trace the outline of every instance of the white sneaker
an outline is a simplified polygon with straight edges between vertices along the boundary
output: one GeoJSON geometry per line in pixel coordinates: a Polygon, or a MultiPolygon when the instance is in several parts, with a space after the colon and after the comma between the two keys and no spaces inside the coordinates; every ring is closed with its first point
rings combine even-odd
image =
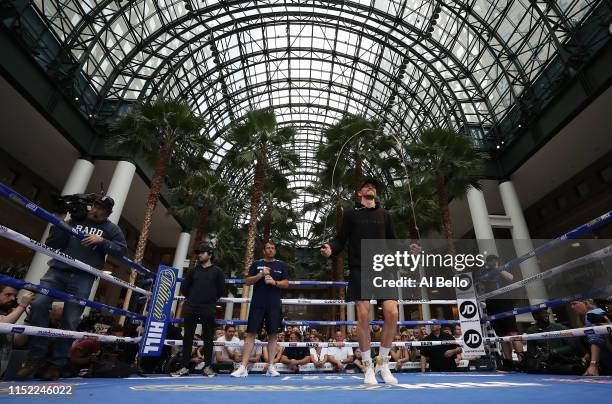
{"type": "Polygon", "coordinates": [[[248,376],[248,372],[247,368],[242,365],[240,365],[238,369],[231,373],[231,376],[234,377],[246,377],[248,376]]]}
{"type": "Polygon", "coordinates": [[[380,374],[385,384],[398,384],[398,379],[393,376],[389,368],[389,364],[390,356],[383,357],[377,356],[376,361],[375,374],[380,374]]]}
{"type": "Polygon", "coordinates": [[[270,365],[267,370],[265,375],[269,377],[276,377],[280,376],[280,373],[276,370],[274,365],[270,365]]]}
{"type": "Polygon", "coordinates": [[[373,385],[378,384],[378,382],[376,378],[373,364],[371,360],[365,360],[367,361],[363,361],[363,365],[364,365],[366,369],[364,377],[364,384],[373,385]]]}

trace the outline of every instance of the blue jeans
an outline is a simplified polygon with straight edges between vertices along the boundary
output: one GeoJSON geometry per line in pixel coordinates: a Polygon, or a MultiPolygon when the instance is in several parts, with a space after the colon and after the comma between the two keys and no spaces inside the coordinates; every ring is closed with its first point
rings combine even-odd
{"type": "MultiPolygon", "coordinates": [[[[49,288],[82,297],[88,299],[95,277],[77,269],[59,269],[50,267],[39,283],[42,287],[49,288]]],[[[54,364],[61,367],[67,362],[68,352],[74,340],[65,338],[56,338],[52,346],[52,351],[49,356],[49,339],[45,337],[30,337],[28,359],[45,359],[54,364]]],[[[38,327],[49,327],[50,311],[54,298],[38,293],[31,305],[31,314],[30,325],[38,327]]],[[[64,302],[61,329],[66,330],[76,330],[85,307],[75,303],[64,302]]]]}

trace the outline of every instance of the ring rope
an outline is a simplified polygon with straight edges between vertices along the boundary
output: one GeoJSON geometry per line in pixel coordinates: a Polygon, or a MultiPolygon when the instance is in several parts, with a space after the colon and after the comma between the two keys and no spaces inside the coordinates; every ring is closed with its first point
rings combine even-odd
{"type": "Polygon", "coordinates": [[[4,226],[0,225],[0,236],[14,241],[31,249],[42,253],[57,260],[86,272],[114,284],[127,288],[144,295],[151,295],[151,292],[145,290],[130,284],[130,283],[114,276],[106,273],[72,257],[60,251],[32,239],[4,226]]]}
{"type": "Polygon", "coordinates": [[[519,257],[513,259],[501,266],[490,271],[476,279],[476,282],[481,282],[504,271],[546,251],[560,244],[569,239],[573,239],[598,228],[612,221],[612,210],[600,216],[550,241],[519,257]]]}
{"type": "Polygon", "coordinates": [[[81,297],[56,290],[52,288],[48,288],[0,274],[0,283],[19,289],[23,289],[55,298],[68,302],[76,303],[80,305],[103,310],[110,313],[121,315],[140,320],[146,320],[146,316],[135,313],[94,301],[89,300],[81,297]]]}
{"type": "Polygon", "coordinates": [[[612,256],[612,246],[608,246],[584,256],[565,263],[517,282],[481,295],[477,299],[482,300],[487,299],[510,291],[515,290],[528,284],[554,276],[572,269],[592,262],[598,260],[612,256]]]}

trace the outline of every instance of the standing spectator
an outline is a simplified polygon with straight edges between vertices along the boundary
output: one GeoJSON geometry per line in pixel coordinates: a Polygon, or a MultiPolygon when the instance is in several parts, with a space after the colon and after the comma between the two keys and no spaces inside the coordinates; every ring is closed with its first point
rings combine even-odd
{"type": "MultiPolygon", "coordinates": [[[[480,288],[484,291],[490,291],[497,290],[509,284],[513,281],[514,277],[511,273],[505,270],[499,271],[501,264],[499,257],[495,255],[486,256],[485,265],[476,273],[478,277],[486,276],[489,271],[495,274],[486,279],[481,281],[480,288]]],[[[512,358],[512,352],[513,346],[521,362],[523,355],[523,346],[522,341],[517,340],[511,342],[505,341],[501,343],[503,358],[503,368],[507,370],[514,370],[515,368],[512,358]]],[[[491,324],[497,336],[507,336],[518,335],[518,328],[515,316],[510,316],[491,321],[491,324]]],[[[514,310],[514,305],[513,300],[509,299],[492,298],[485,301],[487,314],[491,315],[507,311],[514,310]]]]}
{"type": "MultiPolygon", "coordinates": [[[[287,366],[293,371],[296,372],[299,370],[299,366],[310,362],[311,361],[309,349],[304,347],[305,348],[297,347],[288,347],[284,349],[281,359],[281,362],[287,366]]],[[[300,338],[298,332],[293,332],[290,336],[289,342],[300,342],[300,338]]]]}
{"type": "MultiPolygon", "coordinates": [[[[421,358],[420,363],[422,372],[426,372],[426,363],[428,362],[431,371],[450,371],[456,369],[457,364],[453,358],[462,351],[460,345],[450,344],[448,345],[444,345],[426,346],[421,348],[421,358]]],[[[431,334],[424,338],[423,341],[455,341],[454,337],[446,333],[441,333],[441,328],[439,324],[433,325],[431,334]]]]}
{"type": "MultiPolygon", "coordinates": [[[[118,226],[107,219],[115,203],[112,198],[106,196],[95,199],[84,218],[73,218],[68,221],[69,225],[87,234],[84,239],[80,240],[54,225],[46,241],[46,245],[56,249],[93,267],[101,270],[104,265],[107,254],[118,258],[123,256],[127,249],[124,235],[118,226]]],[[[61,369],[67,362],[69,349],[72,343],[72,339],[60,338],[53,344],[50,359],[46,360],[49,351],[47,337],[30,337],[28,358],[17,374],[18,379],[29,379],[42,370],[41,378],[45,380],[55,380],[59,378],[61,369]]],[[[50,260],[48,272],[39,280],[42,287],[76,295],[83,298],[88,298],[96,276],[56,260],[50,260]]],[[[54,299],[46,295],[39,295],[32,305],[30,325],[38,327],[49,327],[49,310],[54,299]]],[[[85,306],[72,302],[66,302],[64,306],[61,329],[71,331],[76,330],[85,306]]]]}
{"type": "Polygon", "coordinates": [[[181,292],[185,299],[183,314],[184,324],[182,359],[182,368],[170,375],[174,377],[189,375],[189,364],[192,360],[192,350],[194,336],[197,325],[201,323],[204,346],[204,361],[206,365],[203,371],[204,376],[212,377],[216,375],[211,366],[213,350],[213,336],[215,325],[216,303],[224,294],[225,286],[225,277],[222,269],[213,264],[214,253],[212,247],[202,243],[196,251],[197,255],[197,263],[194,267],[189,269],[181,284],[181,292]]]}
{"type": "MultiPolygon", "coordinates": [[[[230,375],[234,377],[248,377],[247,362],[254,344],[255,336],[265,327],[268,337],[268,358],[273,358],[276,351],[277,335],[282,330],[282,317],[281,288],[288,288],[288,271],[286,263],[275,259],[276,253],[276,247],[273,242],[269,241],[264,244],[264,258],[253,262],[245,279],[245,283],[253,285],[253,294],[250,306],[247,329],[241,366],[230,375]]],[[[276,370],[273,364],[269,364],[265,375],[275,377],[280,375],[276,370]]]]}

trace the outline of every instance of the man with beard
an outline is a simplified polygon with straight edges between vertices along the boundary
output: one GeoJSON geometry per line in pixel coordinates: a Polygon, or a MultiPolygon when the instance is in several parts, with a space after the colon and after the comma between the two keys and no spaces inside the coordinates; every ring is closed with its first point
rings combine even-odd
{"type": "MultiPolygon", "coordinates": [[[[124,235],[118,226],[107,219],[114,205],[113,199],[107,195],[96,199],[89,208],[86,216],[82,219],[70,219],[68,224],[87,235],[82,241],[54,225],[45,244],[100,270],[103,268],[107,254],[118,258],[124,255],[127,247],[124,235]]],[[[74,340],[61,338],[53,345],[52,352],[48,352],[48,339],[44,337],[32,337],[30,340],[28,358],[16,376],[21,379],[28,379],[40,372],[43,380],[53,380],[58,379],[62,368],[67,362],[69,349],[74,340]]],[[[40,279],[40,285],[45,288],[50,288],[85,298],[89,296],[95,276],[55,260],[50,260],[48,272],[40,279]]],[[[54,298],[40,294],[32,304],[30,325],[38,327],[49,327],[49,312],[54,298]]],[[[64,306],[61,328],[65,330],[76,330],[85,306],[67,301],[64,306]]]]}
{"type": "Polygon", "coordinates": [[[204,358],[206,365],[203,371],[204,376],[212,377],[216,375],[212,368],[213,338],[215,325],[216,303],[223,295],[225,290],[225,277],[222,269],[212,263],[214,253],[212,247],[202,243],[196,251],[197,255],[197,264],[188,270],[181,284],[181,292],[185,298],[183,314],[184,324],[183,346],[182,357],[182,368],[170,375],[174,377],[188,376],[194,336],[198,322],[202,325],[202,337],[204,344],[204,358]]]}
{"type": "MultiPolygon", "coordinates": [[[[19,303],[17,303],[17,296],[18,290],[10,286],[0,284],[0,323],[8,323],[13,324],[19,319],[35,296],[32,292],[25,292],[22,296],[19,303]]],[[[9,358],[13,344],[13,334],[0,335],[0,378],[1,378],[8,364],[9,358]]]]}

